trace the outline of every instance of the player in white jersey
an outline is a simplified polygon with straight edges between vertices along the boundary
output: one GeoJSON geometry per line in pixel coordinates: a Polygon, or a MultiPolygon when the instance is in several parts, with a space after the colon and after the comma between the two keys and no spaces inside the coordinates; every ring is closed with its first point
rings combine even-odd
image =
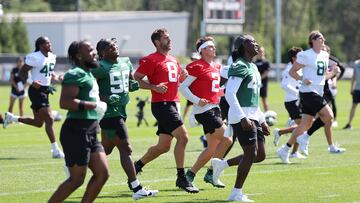
{"type": "MultiPolygon", "coordinates": [[[[288,57],[290,61],[283,72],[282,76],[281,85],[285,92],[285,100],[284,104],[287,111],[291,120],[294,120],[295,125],[290,126],[282,129],[276,128],[274,130],[274,145],[277,146],[281,135],[292,132],[297,126],[300,123],[301,115],[299,104],[299,87],[302,82],[295,79],[289,75],[289,71],[296,60],[296,55],[303,50],[297,47],[294,47],[288,50],[288,57]]],[[[297,158],[306,158],[298,152],[297,153],[298,146],[297,142],[295,143],[290,157],[297,158]]],[[[299,75],[302,75],[301,70],[299,70],[299,75]]]]}
{"type": "Polygon", "coordinates": [[[28,78],[28,71],[31,70],[31,78],[29,79],[31,84],[28,91],[29,97],[32,103],[31,107],[33,111],[34,118],[28,117],[22,117],[16,116],[8,112],[5,115],[4,123],[3,124],[4,128],[8,125],[14,122],[19,122],[41,128],[45,122],[45,131],[51,143],[52,158],[63,158],[64,156],[63,152],[59,148],[55,138],[55,134],[53,128],[53,118],[52,116],[48,97],[49,93],[53,93],[54,89],[50,85],[52,80],[62,80],[62,76],[56,76],[54,73],[54,68],[56,61],[56,56],[52,53],[50,40],[46,37],[39,37],[35,43],[35,52],[28,54],[25,58],[25,64],[21,69],[19,74],[21,79],[25,82],[28,78]]]}
{"type": "MultiPolygon", "coordinates": [[[[325,129],[329,134],[333,133],[331,128],[333,117],[333,112],[323,97],[323,91],[326,78],[331,78],[339,72],[339,68],[333,68],[332,71],[328,71],[329,55],[328,53],[322,50],[325,40],[322,34],[318,31],[312,31],[309,36],[308,40],[310,47],[308,50],[298,53],[296,62],[293,65],[289,72],[289,73],[294,79],[303,81],[299,89],[300,93],[300,97],[302,116],[300,123],[296,129],[293,132],[287,143],[280,148],[277,153],[283,163],[289,163],[289,151],[291,147],[297,141],[297,137],[302,134],[310,128],[317,113],[325,124],[325,129]],[[303,76],[301,76],[297,73],[301,68],[303,71],[303,76]]],[[[299,143],[301,148],[303,143],[299,143]]]]}

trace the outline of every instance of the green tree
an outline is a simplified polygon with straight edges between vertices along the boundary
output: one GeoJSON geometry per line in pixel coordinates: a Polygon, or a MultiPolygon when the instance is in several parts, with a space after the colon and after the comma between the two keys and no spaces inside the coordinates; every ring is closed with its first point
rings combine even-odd
{"type": "Polygon", "coordinates": [[[14,47],[12,41],[12,31],[10,27],[8,21],[7,23],[6,17],[3,17],[0,24],[0,36],[1,52],[4,53],[14,53],[14,47]]]}
{"type": "Polygon", "coordinates": [[[30,48],[29,47],[29,43],[26,28],[21,18],[19,17],[18,17],[13,21],[12,26],[12,34],[13,32],[12,38],[13,42],[17,42],[15,43],[14,44],[16,53],[25,53],[29,52],[30,48]]]}

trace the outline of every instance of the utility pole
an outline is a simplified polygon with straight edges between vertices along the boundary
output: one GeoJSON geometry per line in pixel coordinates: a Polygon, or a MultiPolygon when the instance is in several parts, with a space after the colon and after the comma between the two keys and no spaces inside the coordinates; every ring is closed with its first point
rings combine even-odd
{"type": "Polygon", "coordinates": [[[281,10],[282,0],[275,0],[276,8],[275,7],[276,17],[276,22],[275,45],[276,63],[276,80],[279,81],[280,81],[280,73],[281,55],[281,17],[282,13],[281,10]]]}

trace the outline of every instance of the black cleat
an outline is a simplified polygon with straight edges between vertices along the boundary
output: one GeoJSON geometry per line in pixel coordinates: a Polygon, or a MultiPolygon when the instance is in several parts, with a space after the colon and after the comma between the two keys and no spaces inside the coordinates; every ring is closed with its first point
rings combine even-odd
{"type": "Polygon", "coordinates": [[[199,191],[199,189],[194,186],[190,181],[188,181],[185,175],[181,176],[178,176],[178,177],[176,181],[176,186],[185,191],[189,193],[198,193],[199,191]]]}
{"type": "Polygon", "coordinates": [[[351,130],[352,128],[353,127],[349,124],[345,124],[347,125],[342,128],[345,130],[351,130]]]}

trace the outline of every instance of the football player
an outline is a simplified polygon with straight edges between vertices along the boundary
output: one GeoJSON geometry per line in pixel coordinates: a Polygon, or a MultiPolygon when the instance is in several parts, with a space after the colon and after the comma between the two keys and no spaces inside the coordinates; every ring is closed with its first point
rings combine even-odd
{"type": "Polygon", "coordinates": [[[49,94],[56,90],[51,85],[51,80],[55,80],[62,81],[62,75],[58,76],[54,74],[54,68],[56,61],[56,56],[52,52],[52,45],[48,37],[39,37],[35,43],[35,52],[28,54],[25,58],[25,64],[20,70],[19,76],[24,83],[28,78],[28,71],[31,70],[30,86],[28,90],[28,94],[32,104],[31,105],[34,117],[22,117],[16,116],[9,112],[8,111],[5,115],[3,126],[5,129],[10,124],[14,122],[19,122],[41,128],[45,122],[45,130],[51,143],[52,158],[64,158],[64,154],[60,149],[56,141],[53,126],[54,121],[52,115],[49,102],[49,94]]]}
{"type": "Polygon", "coordinates": [[[95,79],[90,70],[99,66],[96,60],[96,53],[90,42],[85,41],[75,41],[71,43],[68,49],[68,57],[74,67],[67,71],[62,82],[62,89],[60,99],[60,107],[64,109],[68,110],[67,117],[61,128],[60,137],[61,143],[65,153],[65,163],[69,170],[70,175],[57,189],[48,202],[53,203],[63,202],[67,197],[83,184],[86,177],[87,167],[92,171],[92,175],[87,185],[83,196],[81,202],[93,202],[103,187],[109,176],[107,159],[103,147],[97,139],[97,130],[98,122],[104,115],[107,106],[105,102],[100,101],[99,94],[99,88],[95,79]]]}
{"type": "MultiPolygon", "coordinates": [[[[313,123],[316,114],[318,114],[325,125],[325,129],[326,133],[332,134],[332,128],[331,128],[333,117],[334,119],[333,113],[323,96],[324,90],[325,80],[334,76],[339,72],[339,68],[333,68],[332,71],[328,71],[329,57],[329,53],[323,50],[325,39],[321,32],[317,31],[312,31],[308,37],[308,41],[310,48],[305,51],[299,53],[295,62],[289,72],[290,76],[297,80],[301,80],[302,82],[299,90],[300,94],[300,98],[302,117],[299,125],[293,132],[287,143],[277,150],[277,153],[283,163],[289,163],[289,151],[292,145],[298,142],[300,146],[300,149],[305,149],[308,144],[308,139],[302,139],[300,140],[297,138],[310,128],[313,123]],[[301,76],[297,73],[301,68],[303,75],[301,76]]],[[[328,149],[331,151],[331,147],[337,147],[333,145],[328,149]]]]}
{"type": "Polygon", "coordinates": [[[156,52],[144,57],[140,59],[139,66],[134,75],[134,77],[139,83],[141,88],[152,90],[151,91],[152,96],[151,101],[151,106],[152,112],[157,121],[158,125],[157,136],[158,134],[158,143],[150,147],[146,153],[139,160],[135,162],[135,167],[138,174],[146,164],[160,156],[160,155],[169,151],[174,137],[177,141],[175,146],[174,153],[177,171],[177,175],[176,186],[190,193],[198,193],[199,191],[191,182],[186,179],[184,167],[185,155],[185,150],[188,140],[188,133],[179,114],[179,101],[178,88],[180,79],[185,77],[186,72],[182,70],[176,58],[169,54],[171,47],[171,41],[169,32],[164,28],[154,30],[151,36],[152,42],[156,48],[156,52]],[[143,80],[146,75],[148,80],[143,80]]]}
{"type": "Polygon", "coordinates": [[[99,85],[100,100],[107,102],[107,110],[105,113],[104,117],[100,122],[102,141],[106,154],[109,155],[115,146],[116,146],[120,154],[120,163],[128,178],[128,184],[131,190],[134,192],[133,197],[135,200],[156,195],[159,191],[155,190],[151,190],[144,188],[136,177],[136,174],[133,162],[131,156],[132,151],[127,130],[125,123],[127,117],[126,110],[126,106],[130,99],[128,93],[139,89],[138,82],[134,80],[132,75],[133,67],[128,57],[119,57],[119,50],[115,40],[109,39],[101,39],[97,44],[96,48],[100,61],[99,60],[100,67],[91,70],[99,85]]]}
{"type": "MultiPolygon", "coordinates": [[[[233,130],[234,138],[237,138],[243,150],[244,154],[237,157],[239,161],[236,181],[228,199],[228,201],[252,201],[243,193],[242,188],[253,163],[262,162],[265,158],[265,136],[270,134],[269,127],[265,121],[264,115],[261,111],[259,104],[261,80],[260,74],[256,66],[252,61],[253,57],[257,55],[259,50],[259,46],[253,37],[249,35],[239,35],[234,42],[234,50],[232,53],[233,63],[229,69],[225,95],[227,101],[229,105],[228,120],[229,125],[233,130]]],[[[213,164],[215,174],[215,168],[213,164]]]]}
{"type": "MultiPolygon", "coordinates": [[[[214,62],[216,55],[216,48],[212,37],[202,37],[196,41],[196,47],[202,58],[187,65],[186,69],[189,74],[179,87],[180,92],[185,96],[185,98],[193,103],[193,108],[192,113],[195,117],[196,121],[202,125],[204,134],[208,143],[206,148],[202,152],[193,166],[187,171],[186,176],[188,180],[193,181],[197,172],[214,156],[216,149],[221,142],[226,142],[230,145],[232,142],[231,138],[224,137],[225,125],[222,120],[219,106],[220,86],[220,71],[221,65],[214,62]]],[[[208,170],[204,178],[204,181],[210,183],[216,187],[224,187],[224,183],[218,182],[214,183],[212,177],[212,170],[208,170]]]]}

